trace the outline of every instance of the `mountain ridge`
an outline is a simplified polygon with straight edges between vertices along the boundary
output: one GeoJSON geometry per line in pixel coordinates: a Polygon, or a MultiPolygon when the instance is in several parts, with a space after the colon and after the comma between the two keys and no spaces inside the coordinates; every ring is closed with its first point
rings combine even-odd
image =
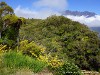
{"type": "Polygon", "coordinates": [[[98,15],[96,13],[87,11],[75,11],[67,10],[63,12],[62,11],[62,15],[67,15],[78,16],[82,16],[91,17],[95,17],[95,15],[98,15]]]}

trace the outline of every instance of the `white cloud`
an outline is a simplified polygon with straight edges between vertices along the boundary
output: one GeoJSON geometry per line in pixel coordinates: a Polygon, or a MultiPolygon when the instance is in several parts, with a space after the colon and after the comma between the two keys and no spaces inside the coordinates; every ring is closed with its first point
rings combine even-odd
{"type": "Polygon", "coordinates": [[[20,17],[31,18],[44,19],[48,17],[48,16],[55,15],[59,15],[61,14],[56,11],[49,9],[43,9],[38,11],[34,10],[31,10],[27,8],[22,8],[19,6],[14,10],[16,15],[20,17]]]}
{"type": "Polygon", "coordinates": [[[28,8],[21,8],[19,5],[14,11],[17,16],[22,17],[29,18],[33,18],[37,13],[37,12],[29,10],[28,8]]]}
{"type": "Polygon", "coordinates": [[[88,18],[85,16],[75,16],[70,15],[66,16],[66,17],[71,19],[75,21],[77,21],[81,23],[85,24],[90,27],[100,27],[100,15],[96,15],[95,17],[88,17],[88,18]]]}
{"type": "MultiPolygon", "coordinates": [[[[57,14],[55,15],[62,15],[60,13],[51,9],[43,9],[38,11],[27,9],[29,8],[21,8],[19,5],[15,10],[15,14],[20,17],[31,18],[44,19],[48,17],[49,16],[57,14]]],[[[100,15],[96,15],[95,17],[88,17],[88,18],[85,16],[78,16],[66,15],[68,16],[64,16],[71,19],[75,21],[77,21],[81,23],[85,24],[90,27],[100,27],[100,15]]]]}
{"type": "Polygon", "coordinates": [[[20,17],[31,18],[39,18],[43,19],[49,16],[57,14],[55,15],[62,15],[58,12],[60,11],[64,11],[66,8],[67,4],[67,0],[38,0],[34,2],[33,3],[33,9],[31,8],[32,9],[28,8],[23,8],[20,6],[18,6],[15,10],[15,14],[20,17]],[[39,9],[41,10],[36,10],[39,9]]]}
{"type": "MultiPolygon", "coordinates": [[[[65,12],[66,8],[67,4],[68,6],[67,1],[68,0],[37,0],[37,1],[33,3],[33,9],[25,8],[20,7],[22,6],[18,6],[15,10],[15,14],[20,17],[31,18],[45,19],[46,18],[49,16],[54,15],[60,15],[62,14],[57,11],[61,11],[64,10],[65,12]],[[36,10],[39,9],[41,10],[36,10]]],[[[97,27],[100,26],[100,15],[96,15],[95,17],[88,17],[88,18],[85,16],[77,16],[67,15],[69,16],[65,16],[75,21],[77,21],[87,25],[90,27],[95,27],[93,26],[97,27]]]]}
{"type": "Polygon", "coordinates": [[[33,6],[38,7],[50,8],[58,10],[65,10],[68,4],[67,5],[67,0],[39,0],[35,2],[34,1],[33,6]]]}

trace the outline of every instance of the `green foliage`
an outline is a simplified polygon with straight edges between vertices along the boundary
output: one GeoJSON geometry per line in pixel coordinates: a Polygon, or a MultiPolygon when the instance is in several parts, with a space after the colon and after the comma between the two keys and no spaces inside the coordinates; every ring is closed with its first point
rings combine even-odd
{"type": "Polygon", "coordinates": [[[22,17],[18,18],[22,21],[22,24],[25,24],[26,23],[26,19],[22,17]]]}
{"type": "Polygon", "coordinates": [[[43,25],[44,24],[47,26],[51,26],[49,25],[53,26],[52,25],[57,27],[58,26],[63,25],[61,24],[66,24],[71,22],[71,20],[62,16],[58,16],[52,15],[54,16],[49,17],[45,20],[44,21],[43,25]]]}
{"type": "Polygon", "coordinates": [[[18,21],[18,17],[15,15],[8,14],[3,17],[3,21],[8,20],[9,20],[9,24],[8,25],[15,23],[18,21]]]}
{"type": "Polygon", "coordinates": [[[67,57],[75,63],[79,68],[84,69],[91,70],[95,70],[99,71],[100,65],[100,60],[97,59],[100,58],[100,39],[95,32],[91,31],[90,30],[87,26],[78,22],[72,21],[69,19],[62,16],[51,16],[44,20],[39,20],[35,22],[30,20],[30,22],[28,19],[27,26],[23,25],[20,30],[20,37],[22,40],[27,39],[27,40],[34,41],[40,44],[41,44],[46,47],[46,52],[47,54],[51,54],[53,56],[57,55],[59,59],[67,60],[66,57],[67,57]]]}
{"type": "Polygon", "coordinates": [[[39,61],[28,56],[26,56],[22,54],[19,52],[14,52],[10,51],[10,52],[5,53],[2,58],[2,63],[0,65],[0,72],[2,68],[5,68],[9,71],[15,71],[13,70],[18,71],[16,70],[21,69],[25,68],[30,69],[34,72],[40,72],[41,71],[47,66],[45,62],[39,61]]]}
{"type": "Polygon", "coordinates": [[[13,14],[14,10],[13,12],[13,9],[4,2],[0,2],[0,19],[3,15],[4,16],[7,14],[13,14]]]}
{"type": "Polygon", "coordinates": [[[81,71],[74,63],[70,62],[65,62],[64,65],[60,66],[62,67],[55,68],[53,69],[54,73],[54,75],[82,75],[81,71]]]}
{"type": "Polygon", "coordinates": [[[1,34],[2,36],[0,40],[1,45],[2,44],[5,44],[9,46],[7,47],[15,47],[17,43],[18,33],[19,35],[18,30],[17,30],[12,26],[7,27],[4,31],[3,30],[1,34]]]}
{"type": "Polygon", "coordinates": [[[18,45],[19,31],[20,25],[22,25],[20,31],[20,36],[21,40],[25,40],[20,42],[20,46],[18,46],[18,50],[24,54],[22,54],[14,52],[9,52],[3,55],[3,62],[0,66],[10,68],[22,68],[27,67],[35,72],[42,70],[45,65],[40,61],[38,61],[44,59],[44,57],[47,57],[47,63],[51,64],[52,67],[58,67],[54,69],[56,73],[60,75],[64,73],[66,74],[68,72],[78,72],[78,74],[76,75],[80,75],[79,71],[79,67],[81,69],[94,70],[99,71],[100,69],[100,60],[97,58],[100,58],[100,37],[99,39],[96,32],[90,31],[90,29],[86,26],[85,25],[78,22],[72,21],[70,19],[66,18],[63,16],[51,16],[44,20],[32,19],[27,19],[27,21],[23,18],[19,18],[13,14],[13,9],[4,2],[0,2],[0,34],[1,36],[0,43],[5,44],[10,47],[13,48],[18,45]],[[50,55],[52,59],[52,60],[46,56],[49,55],[50,55]],[[70,61],[74,62],[72,63],[66,62],[70,60],[70,61]],[[30,58],[32,57],[36,58],[34,59],[30,58]],[[53,58],[56,56],[57,56],[57,58],[53,58]],[[35,42],[30,42],[30,41],[34,41],[35,42]],[[60,60],[62,60],[62,63],[61,62],[60,60]],[[27,55],[29,56],[24,56],[27,55]],[[40,60],[35,60],[38,59],[40,60]],[[65,63],[63,64],[64,61],[65,63]],[[26,26],[25,24],[26,22],[26,26]]]}
{"type": "Polygon", "coordinates": [[[15,15],[13,9],[8,5],[4,2],[0,2],[0,42],[1,44],[5,44],[8,45],[8,46],[13,48],[17,45],[18,45],[19,31],[20,25],[24,24],[25,22],[25,18],[20,17],[22,18],[20,18],[15,15]]]}
{"type": "Polygon", "coordinates": [[[43,54],[45,53],[43,52],[47,49],[46,48],[35,43],[34,41],[30,42],[27,40],[22,41],[20,42],[19,51],[23,52],[22,53],[30,56],[36,58],[43,54]]]}
{"type": "Polygon", "coordinates": [[[15,43],[15,41],[7,39],[7,38],[3,39],[0,39],[0,44],[2,44],[2,43],[8,46],[8,47],[12,47],[15,43]]]}

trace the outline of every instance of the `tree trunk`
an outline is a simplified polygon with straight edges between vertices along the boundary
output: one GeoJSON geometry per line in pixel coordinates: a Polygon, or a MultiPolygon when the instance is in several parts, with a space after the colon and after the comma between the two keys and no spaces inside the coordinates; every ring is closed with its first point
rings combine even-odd
{"type": "Polygon", "coordinates": [[[0,32],[0,40],[1,38],[1,30],[0,32]]]}

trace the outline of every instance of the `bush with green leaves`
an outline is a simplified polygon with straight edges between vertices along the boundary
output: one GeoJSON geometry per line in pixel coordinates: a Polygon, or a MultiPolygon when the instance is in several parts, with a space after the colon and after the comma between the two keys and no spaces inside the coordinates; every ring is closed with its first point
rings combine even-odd
{"type": "Polygon", "coordinates": [[[44,46],[40,45],[39,45],[33,41],[29,42],[28,40],[22,40],[24,41],[20,41],[19,51],[26,55],[30,56],[34,58],[38,58],[40,55],[44,54],[44,53],[46,49],[44,46]]]}
{"type": "Polygon", "coordinates": [[[83,75],[81,71],[78,66],[77,67],[74,63],[70,62],[65,62],[62,66],[55,68],[52,69],[54,74],[55,75],[83,75]]]}

